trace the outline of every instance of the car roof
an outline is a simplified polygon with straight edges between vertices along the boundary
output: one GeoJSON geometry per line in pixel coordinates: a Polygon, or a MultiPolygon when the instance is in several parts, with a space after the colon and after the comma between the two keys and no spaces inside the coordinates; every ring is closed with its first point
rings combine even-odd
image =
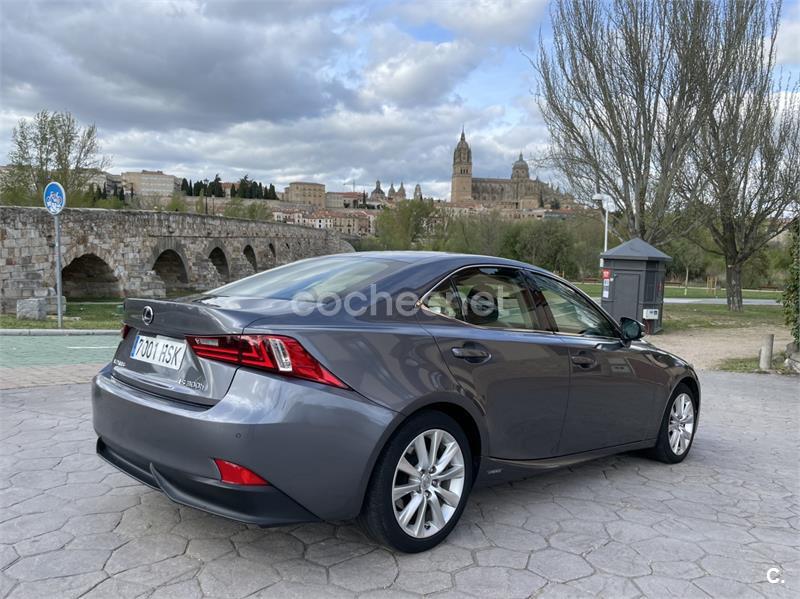
{"type": "Polygon", "coordinates": [[[450,267],[459,267],[474,264],[488,264],[530,269],[547,273],[545,269],[530,264],[515,260],[499,257],[476,254],[442,252],[434,251],[414,251],[408,250],[400,251],[389,250],[385,251],[372,251],[358,252],[347,255],[365,259],[376,258],[394,260],[409,263],[423,263],[427,264],[434,263],[441,263],[450,267]]]}

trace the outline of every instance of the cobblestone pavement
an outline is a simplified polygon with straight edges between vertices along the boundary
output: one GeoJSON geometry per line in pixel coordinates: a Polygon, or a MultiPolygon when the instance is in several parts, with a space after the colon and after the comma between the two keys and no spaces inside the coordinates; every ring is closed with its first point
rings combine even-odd
{"type": "Polygon", "coordinates": [[[666,466],[632,455],[612,457],[516,483],[474,491],[460,524],[445,544],[418,556],[397,554],[369,542],[349,523],[319,523],[263,530],[179,506],[110,467],[95,457],[87,384],[44,387],[3,392],[0,409],[0,597],[349,597],[353,596],[397,598],[427,594],[443,597],[580,597],[598,595],[609,597],[800,597],[800,507],[798,500],[798,379],[774,376],[703,373],[704,401],[698,439],[689,458],[682,465],[666,466]],[[771,584],[766,580],[771,567],[773,579],[785,581],[771,584]]]}

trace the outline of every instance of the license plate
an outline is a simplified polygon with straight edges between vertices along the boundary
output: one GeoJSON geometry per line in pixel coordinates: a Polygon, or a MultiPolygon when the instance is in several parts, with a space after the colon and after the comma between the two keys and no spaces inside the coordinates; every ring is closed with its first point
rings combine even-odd
{"type": "Polygon", "coordinates": [[[145,336],[137,335],[130,354],[132,359],[152,364],[163,366],[177,371],[181,366],[185,354],[186,346],[185,342],[172,339],[160,336],[145,336]]]}

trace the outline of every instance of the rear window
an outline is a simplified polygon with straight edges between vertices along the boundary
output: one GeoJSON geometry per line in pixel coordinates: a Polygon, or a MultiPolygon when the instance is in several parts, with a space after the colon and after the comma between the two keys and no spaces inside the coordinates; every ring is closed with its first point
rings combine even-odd
{"type": "Polygon", "coordinates": [[[398,261],[382,259],[360,259],[345,255],[304,260],[272,269],[226,285],[208,292],[209,295],[279,299],[289,300],[300,299],[315,301],[334,296],[342,296],[362,289],[402,267],[403,263],[398,261]]]}

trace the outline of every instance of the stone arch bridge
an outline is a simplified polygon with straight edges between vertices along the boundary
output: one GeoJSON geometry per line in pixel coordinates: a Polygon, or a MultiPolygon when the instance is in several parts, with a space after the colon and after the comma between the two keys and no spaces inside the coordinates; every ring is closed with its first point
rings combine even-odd
{"type": "MultiPolygon", "coordinates": [[[[197,214],[162,212],[94,209],[67,209],[62,212],[62,275],[64,295],[68,298],[106,298],[128,296],[160,297],[213,288],[229,281],[299,259],[319,255],[352,251],[352,247],[332,231],[278,223],[252,221],[197,214]]],[[[43,208],[1,207],[0,212],[0,305],[3,312],[14,312],[17,299],[52,295],[55,284],[53,217],[43,208]]]]}

